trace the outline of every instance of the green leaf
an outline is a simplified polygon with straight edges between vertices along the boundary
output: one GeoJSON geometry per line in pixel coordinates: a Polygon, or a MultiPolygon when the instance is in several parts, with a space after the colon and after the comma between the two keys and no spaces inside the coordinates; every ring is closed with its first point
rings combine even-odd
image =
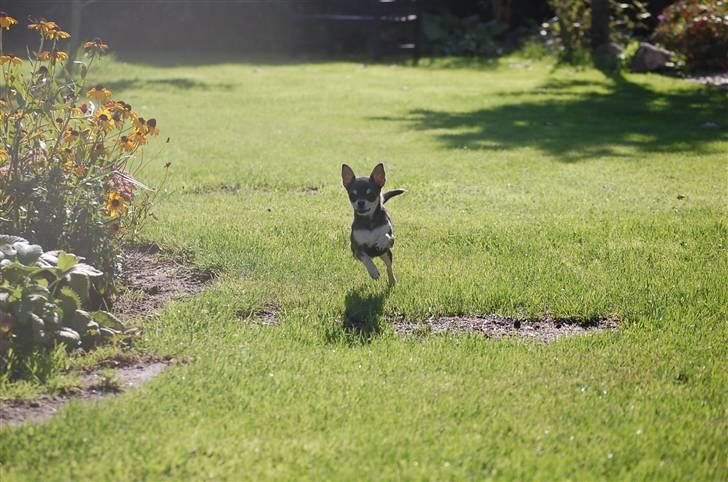
{"type": "Polygon", "coordinates": [[[89,277],[80,273],[72,272],[64,277],[65,284],[75,291],[80,299],[82,304],[88,301],[90,284],[89,277]]]}
{"type": "Polygon", "coordinates": [[[79,346],[81,342],[81,338],[78,332],[68,327],[64,327],[57,331],[55,333],[56,338],[60,341],[72,347],[79,346]]]}
{"type": "MultiPolygon", "coordinates": [[[[23,284],[38,268],[36,267],[26,266],[16,261],[5,265],[0,264],[0,273],[3,279],[8,281],[13,284],[23,284]]],[[[8,260],[3,260],[2,263],[8,260]]]]}
{"type": "Polygon", "coordinates": [[[103,273],[92,266],[84,263],[78,263],[70,269],[67,273],[72,274],[79,274],[84,275],[90,277],[95,277],[102,276],[103,273]]]}
{"type": "Polygon", "coordinates": [[[0,235],[0,245],[4,245],[6,244],[11,245],[15,243],[22,242],[28,243],[28,242],[25,238],[9,235],[0,235]]]}
{"type": "Polygon", "coordinates": [[[58,253],[57,261],[57,267],[64,272],[68,271],[79,263],[79,259],[77,256],[62,251],[58,253]]]}
{"type": "Polygon", "coordinates": [[[64,321],[71,322],[76,311],[82,307],[81,299],[77,293],[71,288],[67,286],[63,286],[57,294],[57,298],[56,302],[63,314],[64,321]]]}
{"type": "Polygon", "coordinates": [[[23,243],[25,244],[17,243],[14,246],[17,252],[17,260],[26,265],[30,265],[36,263],[43,253],[43,251],[40,245],[23,243]]]}
{"type": "Polygon", "coordinates": [[[103,327],[110,328],[117,330],[123,330],[124,326],[119,319],[110,313],[105,311],[97,311],[92,316],[94,321],[98,323],[103,327]]]}

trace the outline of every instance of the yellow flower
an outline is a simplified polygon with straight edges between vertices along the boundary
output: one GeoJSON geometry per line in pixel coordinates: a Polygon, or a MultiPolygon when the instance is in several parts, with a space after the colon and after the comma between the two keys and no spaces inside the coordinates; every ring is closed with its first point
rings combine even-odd
{"type": "Polygon", "coordinates": [[[104,43],[101,39],[97,38],[92,41],[88,41],[83,44],[83,48],[86,50],[94,50],[99,53],[103,54],[109,49],[109,45],[104,43]]]}
{"type": "Polygon", "coordinates": [[[0,65],[8,64],[17,65],[21,64],[23,61],[19,57],[12,55],[3,55],[1,56],[0,57],[0,65]]]}
{"type": "Polygon", "coordinates": [[[4,12],[0,12],[0,28],[7,30],[9,30],[11,26],[17,24],[17,20],[11,17],[6,13],[4,12]]]}
{"type": "Polygon", "coordinates": [[[118,236],[122,235],[125,231],[123,227],[119,221],[118,220],[109,224],[109,229],[113,235],[118,236]]]}
{"type": "Polygon", "coordinates": [[[76,140],[78,138],[79,132],[69,127],[68,129],[67,127],[63,140],[66,142],[72,142],[76,140]]]}
{"type": "Polygon", "coordinates": [[[126,211],[126,207],[123,198],[119,192],[112,192],[107,195],[106,205],[106,209],[109,216],[123,216],[126,211]]]}
{"type": "Polygon", "coordinates": [[[47,32],[47,38],[52,40],[59,39],[66,39],[70,38],[71,35],[67,32],[61,30],[55,29],[53,29],[47,32]]]}
{"type": "Polygon", "coordinates": [[[157,122],[155,118],[150,118],[146,123],[148,129],[148,133],[152,135],[157,136],[159,133],[159,129],[155,126],[157,126],[157,122]]]}
{"type": "Polygon", "coordinates": [[[8,156],[8,152],[3,149],[0,149],[0,161],[4,161],[7,160],[8,156]]]}
{"type": "Polygon", "coordinates": [[[86,95],[87,97],[96,99],[101,100],[105,100],[111,96],[112,92],[108,89],[104,88],[102,84],[98,84],[87,92],[86,95]]]}
{"type": "Polygon", "coordinates": [[[48,51],[44,51],[38,52],[34,51],[33,53],[39,60],[46,61],[51,60],[51,53],[48,51]]]}
{"type": "Polygon", "coordinates": [[[68,58],[68,54],[65,52],[61,51],[57,51],[55,54],[55,61],[63,60],[67,60],[68,58]]]}
{"type": "Polygon", "coordinates": [[[58,29],[57,23],[52,21],[48,21],[42,18],[28,25],[28,29],[39,31],[45,37],[50,39],[49,34],[53,31],[58,29]]]}
{"type": "Polygon", "coordinates": [[[131,135],[131,140],[137,145],[145,145],[147,144],[147,140],[144,132],[140,130],[136,130],[132,136],[131,135]]]}
{"type": "Polygon", "coordinates": [[[63,165],[64,169],[68,170],[66,171],[70,171],[72,170],[74,166],[74,162],[71,160],[67,160],[63,165]]]}
{"type": "Polygon", "coordinates": [[[96,117],[98,121],[101,128],[106,131],[111,130],[115,126],[115,122],[113,116],[109,110],[102,108],[97,112],[96,117]]]}
{"type": "Polygon", "coordinates": [[[125,136],[121,136],[120,139],[120,146],[122,150],[122,151],[129,152],[133,151],[136,147],[136,145],[129,137],[125,136]]]}

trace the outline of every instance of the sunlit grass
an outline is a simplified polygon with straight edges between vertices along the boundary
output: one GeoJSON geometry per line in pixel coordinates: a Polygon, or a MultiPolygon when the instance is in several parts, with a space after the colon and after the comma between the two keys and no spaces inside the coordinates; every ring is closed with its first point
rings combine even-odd
{"type": "Polygon", "coordinates": [[[172,161],[171,177],[146,238],[174,250],[192,254],[196,263],[221,275],[208,292],[173,305],[145,325],[141,348],[161,353],[184,354],[193,362],[172,369],[144,388],[98,404],[74,404],[48,424],[0,431],[0,475],[3,480],[258,479],[722,479],[726,478],[726,307],[728,178],[726,129],[702,129],[707,119],[728,126],[724,94],[658,76],[607,77],[594,70],[556,69],[551,65],[512,57],[471,69],[461,63],[413,67],[347,63],[164,65],[110,63],[99,77],[140,113],[155,112],[164,142],[149,145],[145,181],[160,180],[164,162],[172,161]],[[396,232],[395,267],[400,282],[394,291],[370,280],[348,250],[350,210],[338,176],[342,161],[364,175],[379,161],[386,163],[389,186],[409,189],[390,204],[396,232]],[[619,331],[543,344],[464,337],[396,338],[385,320],[393,312],[417,321],[444,314],[496,313],[527,318],[547,315],[589,318],[616,315],[623,321],[619,331]],[[279,309],[279,326],[263,328],[239,318],[267,306],[279,309]],[[345,330],[341,324],[347,310],[368,310],[369,330],[345,330]]]}

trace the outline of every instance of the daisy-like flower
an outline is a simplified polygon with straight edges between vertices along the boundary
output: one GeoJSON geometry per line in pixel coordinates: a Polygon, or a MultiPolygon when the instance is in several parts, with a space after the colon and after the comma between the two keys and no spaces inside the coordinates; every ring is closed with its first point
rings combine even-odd
{"type": "Polygon", "coordinates": [[[121,136],[119,141],[121,149],[125,152],[129,152],[133,151],[136,147],[136,144],[127,136],[121,136]]]}
{"type": "Polygon", "coordinates": [[[156,119],[152,118],[146,122],[148,133],[151,135],[156,136],[159,134],[159,130],[157,127],[157,123],[156,119]]]}
{"type": "Polygon", "coordinates": [[[47,61],[51,60],[52,56],[50,51],[42,51],[38,52],[34,51],[33,53],[36,58],[43,61],[47,61]]]}
{"type": "Polygon", "coordinates": [[[66,142],[72,142],[78,139],[79,133],[78,131],[69,127],[69,128],[66,129],[63,139],[66,142]]]}
{"type": "Polygon", "coordinates": [[[4,161],[8,159],[8,154],[6,150],[2,149],[0,149],[0,161],[4,161]]]}
{"type": "Polygon", "coordinates": [[[140,130],[138,128],[131,137],[131,140],[138,146],[147,144],[147,139],[145,134],[146,133],[140,130]]]}
{"type": "Polygon", "coordinates": [[[19,65],[23,62],[21,58],[13,55],[3,55],[1,56],[0,57],[0,65],[8,64],[15,65],[19,65]]]}
{"type": "Polygon", "coordinates": [[[49,31],[48,30],[47,37],[48,39],[53,40],[57,39],[61,39],[61,40],[70,38],[71,35],[67,32],[57,29],[53,29],[49,31]]]}
{"type": "Polygon", "coordinates": [[[125,203],[123,198],[119,192],[112,192],[107,195],[106,203],[105,207],[107,212],[109,216],[122,216],[126,213],[126,208],[125,203]]]}
{"type": "Polygon", "coordinates": [[[9,30],[11,26],[16,24],[18,23],[16,19],[12,17],[9,16],[6,12],[2,11],[1,13],[0,11],[0,28],[7,30],[9,30]]]}
{"type": "Polygon", "coordinates": [[[100,126],[104,131],[108,131],[115,127],[115,121],[111,112],[105,108],[101,108],[96,114],[96,118],[97,118],[100,126]]]}
{"type": "Polygon", "coordinates": [[[68,60],[68,58],[69,58],[67,53],[62,51],[57,51],[56,53],[55,51],[54,60],[56,62],[62,60],[68,60]]]}
{"type": "Polygon", "coordinates": [[[115,221],[109,224],[109,229],[113,236],[119,236],[124,233],[124,229],[120,222],[119,221],[115,221]]]}
{"type": "Polygon", "coordinates": [[[104,43],[101,39],[95,38],[94,40],[85,42],[82,47],[86,50],[91,50],[95,51],[100,54],[104,53],[109,49],[109,45],[104,43]]]}
{"type": "Polygon", "coordinates": [[[147,130],[146,121],[143,117],[138,117],[140,116],[133,115],[132,117],[132,121],[134,125],[135,128],[143,134],[146,134],[147,130]]]}
{"type": "Polygon", "coordinates": [[[88,91],[86,94],[87,97],[100,100],[105,100],[109,98],[112,94],[110,90],[105,88],[102,84],[98,84],[88,91]]]}
{"type": "Polygon", "coordinates": [[[44,37],[49,38],[48,35],[50,32],[58,29],[57,23],[52,21],[48,21],[42,18],[28,25],[28,29],[39,31],[44,37]]]}

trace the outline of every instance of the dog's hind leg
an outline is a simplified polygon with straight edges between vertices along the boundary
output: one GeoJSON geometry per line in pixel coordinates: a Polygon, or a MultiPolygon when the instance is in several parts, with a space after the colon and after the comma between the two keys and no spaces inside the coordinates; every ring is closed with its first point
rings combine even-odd
{"type": "Polygon", "coordinates": [[[393,266],[393,256],[391,250],[387,250],[382,256],[387,269],[388,279],[390,285],[396,285],[396,278],[394,274],[392,264],[393,266]]]}
{"type": "Polygon", "coordinates": [[[374,280],[379,280],[380,274],[371,257],[361,250],[359,250],[355,256],[363,263],[367,270],[369,274],[374,280]]]}

